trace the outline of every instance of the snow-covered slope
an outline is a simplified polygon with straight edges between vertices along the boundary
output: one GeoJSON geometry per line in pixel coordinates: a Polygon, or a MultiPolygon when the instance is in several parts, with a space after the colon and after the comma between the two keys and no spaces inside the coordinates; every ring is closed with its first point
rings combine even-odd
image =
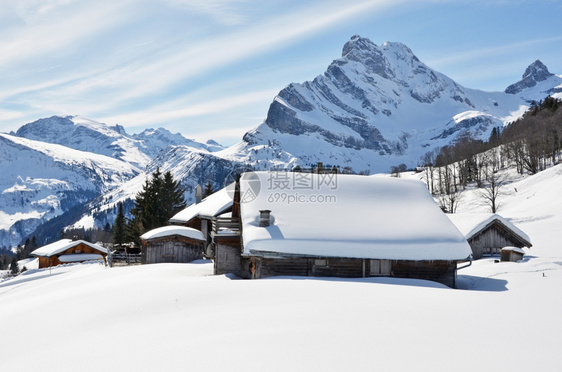
{"type": "Polygon", "coordinates": [[[324,74],[301,84],[291,83],[274,98],[265,121],[245,135],[242,142],[225,152],[224,156],[255,163],[258,159],[274,167],[283,163],[289,168],[296,164],[305,166],[319,162],[331,165],[348,166],[357,172],[367,170],[374,172],[388,171],[390,166],[404,163],[411,168],[418,165],[420,157],[429,151],[450,143],[459,135],[469,131],[475,138],[488,139],[493,127],[505,125],[520,116],[531,100],[539,100],[562,89],[562,77],[551,74],[540,61],[534,62],[526,71],[521,82],[514,84],[504,92],[487,92],[463,87],[444,75],[432,69],[419,60],[408,47],[401,43],[389,42],[379,46],[364,38],[355,36],[343,46],[342,56],[331,63],[324,74]]]}
{"type": "MultiPolygon", "coordinates": [[[[494,263],[494,259],[481,259],[458,272],[458,280],[465,289],[453,290],[428,281],[386,278],[351,279],[282,277],[260,280],[234,280],[226,276],[212,276],[212,263],[201,261],[190,264],[164,264],[109,268],[97,264],[67,265],[51,269],[32,269],[20,276],[0,283],[0,319],[16,319],[3,325],[2,332],[11,336],[0,339],[4,370],[80,371],[117,370],[152,371],[156,370],[243,371],[256,368],[271,371],[372,371],[557,371],[560,365],[559,348],[562,336],[560,316],[562,309],[562,253],[559,242],[562,211],[562,164],[546,171],[518,180],[508,188],[518,188],[505,196],[501,215],[512,220],[531,237],[534,244],[522,261],[494,263]],[[102,357],[91,353],[100,351],[100,345],[107,345],[102,357]],[[63,362],[52,359],[59,355],[63,362]]],[[[486,208],[479,205],[476,193],[468,192],[462,197],[467,211],[485,212],[486,208]]]]}
{"type": "Polygon", "coordinates": [[[108,156],[128,162],[138,167],[143,168],[163,149],[170,145],[185,145],[209,151],[222,150],[221,146],[215,143],[205,144],[188,139],[179,134],[173,134],[164,128],[154,129],[148,129],[138,134],[129,135],[121,125],[111,126],[78,116],[69,116],[65,117],[53,116],[53,117],[41,119],[23,126],[14,134],[17,136],[49,143],[60,144],[75,149],[108,156]]]}
{"type": "Polygon", "coordinates": [[[0,206],[0,244],[7,246],[16,245],[36,228],[39,224],[68,210],[79,203],[83,203],[122,184],[139,173],[139,169],[123,161],[105,156],[72,149],[59,145],[41,142],[0,133],[0,206]]]}

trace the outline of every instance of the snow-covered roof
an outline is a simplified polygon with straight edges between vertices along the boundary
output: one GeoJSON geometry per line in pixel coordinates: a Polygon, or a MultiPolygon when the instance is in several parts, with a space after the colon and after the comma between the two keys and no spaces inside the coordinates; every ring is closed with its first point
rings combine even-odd
{"type": "Polygon", "coordinates": [[[141,236],[141,239],[147,240],[165,237],[177,235],[197,240],[206,241],[201,231],[192,228],[181,226],[165,226],[158,228],[154,229],[147,232],[141,236]]]}
{"type": "Polygon", "coordinates": [[[241,208],[244,254],[264,255],[273,254],[290,255],[294,254],[321,257],[342,257],[407,260],[464,260],[471,254],[471,249],[466,240],[435,203],[424,184],[420,181],[366,176],[344,175],[322,175],[305,173],[264,172],[244,173],[241,179],[241,208]],[[271,210],[270,227],[259,227],[259,210],[271,210]]]}
{"type": "Polygon", "coordinates": [[[232,205],[233,201],[231,194],[226,190],[234,190],[234,183],[224,188],[217,191],[204,199],[199,203],[191,205],[185,209],[179,212],[170,219],[169,223],[185,223],[196,217],[205,217],[210,218],[226,212],[232,205]]]}
{"type": "Polygon", "coordinates": [[[74,262],[90,261],[95,260],[103,260],[103,256],[99,254],[68,254],[66,255],[62,255],[58,257],[58,260],[65,263],[74,262]]]}
{"type": "Polygon", "coordinates": [[[529,236],[522,231],[507,219],[497,214],[491,213],[457,213],[453,214],[446,214],[449,218],[468,240],[495,221],[499,222],[509,229],[521,239],[524,240],[526,245],[530,247],[531,243],[529,236]]]}
{"type": "Polygon", "coordinates": [[[82,240],[61,239],[59,241],[46,245],[35,250],[31,252],[31,255],[38,256],[46,257],[50,257],[62,252],[77,245],[82,244],[86,245],[94,249],[106,254],[108,253],[107,249],[98,245],[82,240]]]}

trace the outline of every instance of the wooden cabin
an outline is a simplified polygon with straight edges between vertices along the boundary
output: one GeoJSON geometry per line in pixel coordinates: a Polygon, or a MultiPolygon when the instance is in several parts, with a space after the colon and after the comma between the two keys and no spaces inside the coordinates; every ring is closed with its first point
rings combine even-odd
{"type": "Polygon", "coordinates": [[[240,231],[213,235],[216,250],[214,270],[216,274],[232,273],[243,278],[261,278],[273,276],[361,277],[384,276],[433,280],[455,288],[457,263],[468,260],[472,251],[466,240],[443,213],[431,197],[423,183],[418,181],[390,178],[348,175],[275,172],[250,172],[242,175],[235,188],[232,218],[240,221],[240,231]]]}
{"type": "Polygon", "coordinates": [[[226,218],[225,223],[229,222],[231,215],[228,214],[232,211],[233,202],[232,191],[234,188],[234,184],[232,184],[214,193],[197,203],[192,204],[175,215],[169,220],[170,224],[179,225],[193,228],[202,232],[205,239],[205,256],[211,259],[214,255],[214,249],[212,237],[212,233],[216,230],[217,226],[213,221],[216,217],[220,220],[219,216],[223,215],[226,218]]]}
{"type": "Polygon", "coordinates": [[[474,259],[479,259],[485,256],[490,256],[499,255],[502,248],[511,246],[520,248],[532,246],[530,239],[525,233],[507,219],[497,214],[487,213],[460,213],[458,214],[448,214],[449,218],[464,235],[472,249],[474,259]]]}
{"type": "Polygon", "coordinates": [[[149,231],[141,236],[141,241],[142,245],[141,252],[141,264],[167,263],[187,263],[198,259],[202,259],[205,245],[205,239],[201,231],[192,228],[181,226],[165,226],[149,231]]]}
{"type": "Polygon", "coordinates": [[[45,268],[59,265],[67,263],[76,263],[90,261],[101,261],[105,264],[108,251],[107,249],[98,245],[81,240],[63,239],[39,248],[30,253],[33,256],[38,257],[39,263],[38,268],[45,268]]]}
{"type": "Polygon", "coordinates": [[[523,249],[518,247],[505,247],[501,249],[500,258],[501,262],[516,262],[523,259],[523,257],[525,253],[523,249]]]}

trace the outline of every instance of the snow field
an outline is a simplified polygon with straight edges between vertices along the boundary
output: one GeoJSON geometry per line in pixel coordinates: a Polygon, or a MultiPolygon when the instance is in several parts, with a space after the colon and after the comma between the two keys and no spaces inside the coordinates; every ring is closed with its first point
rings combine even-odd
{"type": "MultiPolygon", "coordinates": [[[[0,317],[4,336],[0,340],[2,370],[79,371],[163,370],[228,371],[262,370],[267,371],[499,371],[559,371],[562,365],[559,349],[562,337],[562,256],[559,233],[562,222],[562,178],[561,164],[537,175],[524,178],[511,185],[519,190],[506,194],[499,212],[531,237],[533,245],[521,262],[495,263],[493,258],[482,259],[459,271],[460,289],[454,290],[429,281],[386,278],[351,279],[282,277],[262,280],[235,280],[225,276],[212,276],[212,263],[204,261],[188,264],[165,264],[110,268],[97,264],[65,265],[51,269],[31,270],[15,278],[0,283],[0,317]]],[[[463,211],[486,212],[473,191],[467,191],[459,208],[463,211]]]]}

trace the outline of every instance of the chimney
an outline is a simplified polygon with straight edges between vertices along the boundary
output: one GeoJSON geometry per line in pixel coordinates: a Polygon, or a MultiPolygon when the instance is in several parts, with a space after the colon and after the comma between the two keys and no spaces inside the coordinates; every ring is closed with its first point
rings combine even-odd
{"type": "Polygon", "coordinates": [[[201,202],[202,200],[203,189],[199,184],[195,186],[195,203],[197,204],[201,202]]]}
{"type": "Polygon", "coordinates": [[[270,216],[271,210],[260,210],[259,227],[268,227],[270,224],[270,216]]]}

